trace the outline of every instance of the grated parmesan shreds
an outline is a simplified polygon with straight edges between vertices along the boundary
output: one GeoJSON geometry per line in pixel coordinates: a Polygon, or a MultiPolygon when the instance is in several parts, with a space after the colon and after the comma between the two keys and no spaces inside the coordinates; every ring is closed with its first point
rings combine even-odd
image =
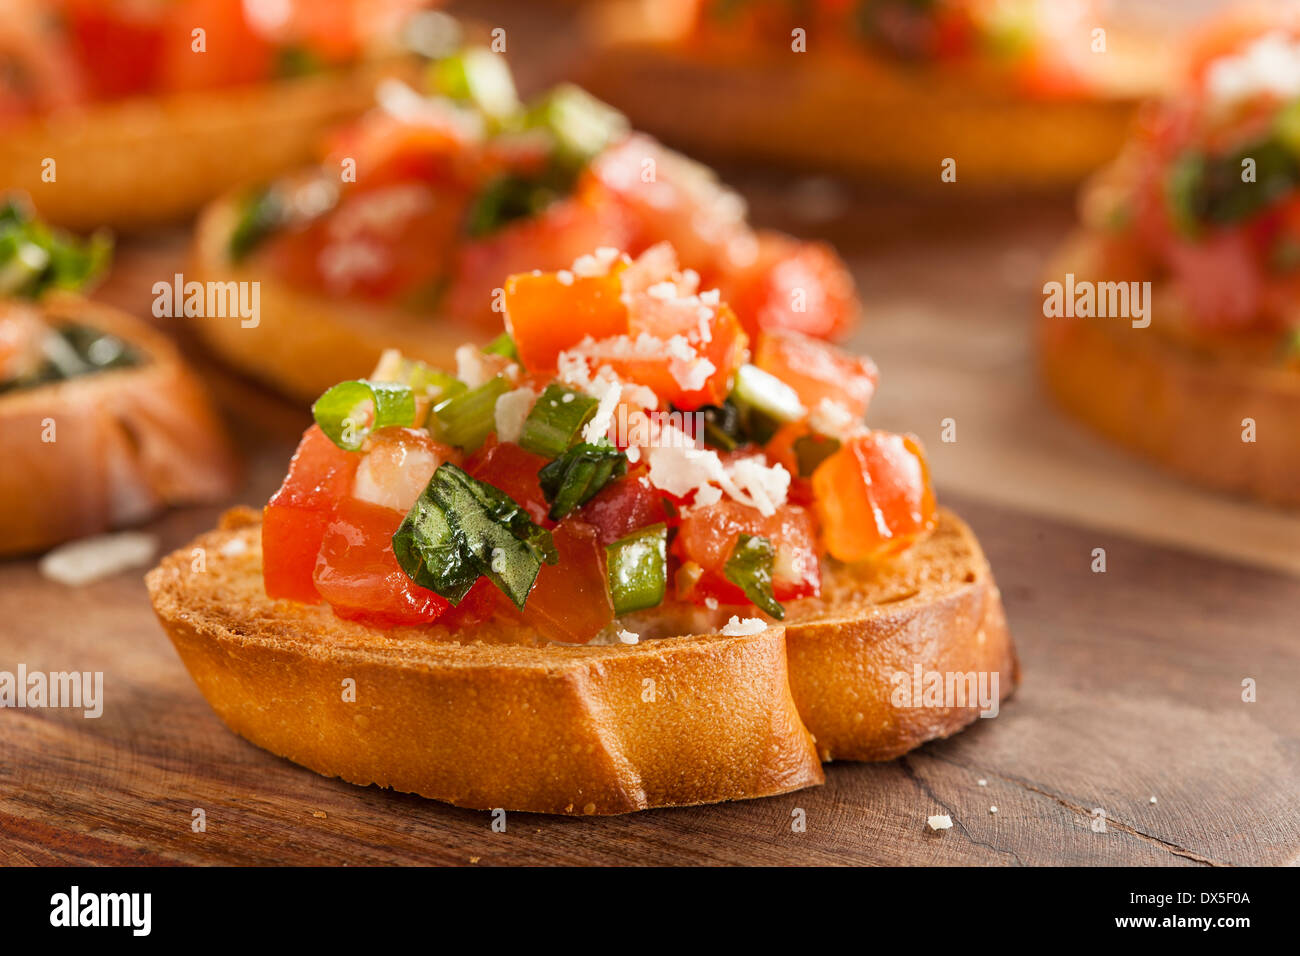
{"type": "Polygon", "coordinates": [[[932,815],[927,818],[927,823],[931,830],[936,831],[949,829],[953,826],[953,822],[950,816],[945,813],[940,815],[932,815]]]}
{"type": "Polygon", "coordinates": [[[750,618],[742,619],[734,614],[722,628],[720,633],[729,636],[748,636],[766,631],[769,625],[760,618],[750,618]]]}
{"type": "Polygon", "coordinates": [[[139,532],[123,532],[86,538],[62,545],[47,553],[39,562],[39,570],[47,578],[69,586],[79,586],[103,579],[132,568],[141,567],[150,563],[158,547],[158,541],[155,536],[139,532]]]}

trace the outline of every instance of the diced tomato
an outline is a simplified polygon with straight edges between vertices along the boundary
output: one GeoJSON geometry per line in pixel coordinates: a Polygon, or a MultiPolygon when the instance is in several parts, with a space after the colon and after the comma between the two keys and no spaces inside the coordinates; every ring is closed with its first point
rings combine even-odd
{"type": "Polygon", "coordinates": [[[261,82],[274,75],[275,45],[250,22],[242,0],[188,0],[184,3],[166,5],[168,9],[167,22],[161,43],[162,51],[161,84],[168,90],[194,90],[261,82]],[[202,50],[195,50],[196,30],[202,30],[202,50]]]}
{"type": "Polygon", "coordinates": [[[751,337],[769,330],[792,330],[820,338],[838,338],[847,332],[856,319],[859,308],[853,279],[846,265],[827,244],[800,241],[779,234],[761,233],[755,262],[719,279],[722,292],[742,318],[751,337]]]}
{"type": "Polygon", "coordinates": [[[319,598],[313,579],[316,558],[337,501],[349,493],[360,456],[339,448],[314,424],[305,433],[290,463],[288,472],[279,490],[273,495],[264,509],[262,530],[264,586],[269,597],[316,604],[319,598]]]}
{"type": "Polygon", "coordinates": [[[466,461],[465,469],[468,473],[502,491],[524,508],[534,522],[549,527],[551,523],[546,517],[549,509],[538,480],[538,471],[548,463],[546,458],[527,451],[517,444],[510,442],[500,442],[493,435],[466,461]]]}
{"type": "Polygon", "coordinates": [[[878,370],[870,358],[855,355],[796,332],[780,331],[760,335],[754,362],[758,367],[770,373],[793,388],[806,409],[813,412],[824,398],[843,405],[856,419],[864,418],[878,382],[878,370]]]}
{"type": "Polygon", "coordinates": [[[594,528],[601,545],[606,545],[638,530],[668,520],[662,494],[651,486],[642,469],[609,484],[578,511],[579,517],[594,528]]]}
{"type": "Polygon", "coordinates": [[[607,276],[573,277],[572,283],[562,282],[555,273],[537,275],[526,273],[510,275],[505,284],[506,322],[524,366],[531,371],[554,370],[559,353],[575,346],[587,336],[599,339],[626,334],[628,327],[627,307],[622,300],[622,287],[617,270],[612,270],[607,276]]]}
{"type": "Polygon", "coordinates": [[[742,533],[767,538],[774,546],[773,591],[778,601],[816,595],[820,589],[820,574],[813,517],[805,508],[789,504],[779,507],[774,515],[765,517],[755,508],[737,502],[724,500],[713,505],[691,509],[684,515],[672,551],[685,563],[697,564],[702,572],[691,596],[697,601],[712,597],[725,603],[743,603],[748,600],[741,589],[725,578],[725,566],[742,533]]]}
{"type": "Polygon", "coordinates": [[[613,619],[613,606],[607,589],[603,547],[595,528],[571,516],[560,522],[551,533],[560,559],[557,565],[543,565],[522,612],[523,619],[549,639],[573,643],[586,643],[613,619]]]}
{"type": "Polygon", "coordinates": [[[807,506],[811,506],[813,499],[810,477],[800,477],[799,460],[794,448],[795,442],[801,439],[820,440],[830,442],[834,440],[816,434],[805,420],[783,424],[772,436],[764,447],[768,459],[785,467],[791,476],[791,481],[787,496],[791,503],[807,506]]]}
{"type": "Polygon", "coordinates": [[[154,89],[158,83],[167,29],[169,4],[162,2],[129,4],[107,3],[102,0],[63,0],[63,14],[67,22],[69,44],[89,96],[96,99],[110,99],[142,94],[154,89]]]}
{"type": "Polygon", "coordinates": [[[671,151],[644,135],[633,135],[599,155],[584,174],[579,193],[597,204],[610,204],[625,210],[633,227],[625,250],[634,255],[659,242],[667,241],[674,247],[683,265],[696,270],[708,280],[729,267],[730,249],[753,237],[744,217],[744,204],[737,195],[719,183],[710,169],[671,151]]]}
{"type": "Polygon", "coordinates": [[[421,183],[434,186],[452,185],[467,188],[481,177],[476,151],[463,129],[451,121],[441,124],[433,122],[410,123],[383,111],[376,111],[334,133],[326,150],[325,167],[337,171],[346,158],[356,162],[356,182],[348,187],[360,191],[367,191],[399,184],[421,183]]]}
{"type": "Polygon", "coordinates": [[[883,558],[906,549],[935,526],[936,508],[924,453],[914,438],[875,430],[850,440],[820,465],[812,476],[824,546],[833,557],[849,563],[883,558]]]}
{"type": "Polygon", "coordinates": [[[336,295],[355,295],[372,299],[405,302],[415,307],[436,294],[446,272],[446,264],[458,239],[463,203],[459,193],[416,183],[408,183],[346,194],[329,216],[314,221],[300,229],[279,232],[267,243],[266,252],[271,268],[295,283],[336,295]]]}
{"type": "Polygon", "coordinates": [[[416,585],[401,568],[393,552],[392,537],[406,516],[402,512],[349,497],[340,499],[323,537],[314,570],[316,589],[338,616],[380,628],[433,623],[450,607],[450,602],[434,592],[416,585]]]}
{"type": "Polygon", "coordinates": [[[483,624],[495,617],[504,617],[518,620],[519,616],[517,610],[512,603],[492,581],[486,577],[480,577],[470,589],[460,603],[448,609],[438,622],[454,631],[483,624]]]}

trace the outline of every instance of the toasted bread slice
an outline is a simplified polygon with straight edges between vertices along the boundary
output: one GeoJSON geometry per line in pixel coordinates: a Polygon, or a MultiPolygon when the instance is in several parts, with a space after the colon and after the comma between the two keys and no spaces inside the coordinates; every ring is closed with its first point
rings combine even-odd
{"type": "MultiPolygon", "coordinates": [[[[1134,328],[1127,319],[1045,317],[1040,325],[1039,352],[1042,374],[1048,390],[1065,409],[1105,436],[1153,460],[1181,476],[1210,487],[1282,505],[1300,505],[1300,373],[1277,365],[1275,345],[1237,340],[1211,348],[1178,335],[1174,330],[1186,326],[1176,314],[1178,302],[1154,289],[1150,328],[1134,328]],[[1251,421],[1254,425],[1254,441],[1245,441],[1251,421]]],[[[1048,275],[1058,281],[1068,272],[1082,279],[1101,275],[1097,238],[1082,232],[1065,244],[1048,275]]]]}
{"type": "Polygon", "coordinates": [[[878,569],[842,568],[833,571],[821,598],[791,605],[789,622],[744,637],[711,633],[643,640],[635,645],[581,646],[509,642],[494,632],[453,635],[444,627],[376,629],[337,619],[327,607],[271,601],[262,588],[260,526],[254,512],[230,511],[220,528],[168,557],[146,577],[155,611],[200,690],[227,725],[250,741],[326,775],[408,791],[467,807],[575,814],[616,814],[656,806],[687,805],[777,794],[822,782],[821,758],[884,759],[958,730],[977,717],[979,706],[901,709],[891,704],[896,672],[929,670],[997,672],[1001,698],[1009,694],[1018,680],[1018,667],[990,571],[968,527],[946,511],[935,534],[903,557],[878,569]],[[206,557],[196,567],[194,548],[206,557]]]}
{"type": "Polygon", "coordinates": [[[0,394],[0,439],[6,459],[0,473],[0,557],[43,550],[58,543],[145,519],[166,505],[218,500],[231,494],[239,470],[221,424],[202,389],[168,339],[141,322],[114,309],[65,293],[45,298],[40,305],[48,324],[74,323],[103,330],[132,345],[145,357],[139,366],[95,372],[80,377],[0,394]]]}
{"type": "Polygon", "coordinates": [[[67,111],[8,128],[0,139],[0,183],[29,194],[45,220],[67,227],[85,229],[107,225],[129,228],[179,221],[208,200],[241,182],[263,179],[314,160],[323,133],[372,106],[375,84],[385,76],[415,77],[419,71],[414,59],[393,57],[319,75],[237,88],[137,98],[67,111]]]}
{"type": "Polygon", "coordinates": [[[1097,92],[1087,97],[1033,99],[1016,93],[999,77],[974,70],[898,68],[865,56],[859,59],[822,52],[793,53],[789,49],[713,48],[691,41],[688,24],[650,0],[625,0],[592,10],[588,26],[595,48],[579,79],[593,93],[625,112],[638,128],[702,155],[751,162],[755,159],[825,172],[939,186],[945,159],[955,159],[957,182],[981,187],[1020,186],[1051,188],[1075,183],[1117,154],[1139,100],[1163,87],[1174,70],[1165,45],[1112,42],[1110,51],[1097,58],[1097,92]]]}
{"type": "Polygon", "coordinates": [[[227,247],[237,213],[235,197],[227,195],[206,207],[197,222],[189,280],[226,282],[243,281],[259,283],[260,307],[256,326],[246,327],[240,321],[222,318],[193,319],[195,331],[224,361],[292,397],[312,402],[336,382],[363,376],[375,367],[384,349],[397,348],[404,355],[440,367],[454,368],[456,346],[465,341],[488,341],[484,327],[442,316],[436,318],[378,305],[342,301],[292,285],[266,270],[246,268],[230,261],[227,247]]]}

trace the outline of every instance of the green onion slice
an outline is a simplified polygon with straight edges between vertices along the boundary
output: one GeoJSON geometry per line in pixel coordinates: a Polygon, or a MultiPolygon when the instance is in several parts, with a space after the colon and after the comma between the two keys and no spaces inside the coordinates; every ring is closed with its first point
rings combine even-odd
{"type": "Polygon", "coordinates": [[[435,405],[429,424],[434,436],[440,441],[471,452],[477,449],[495,428],[495,408],[497,399],[510,388],[510,384],[504,375],[498,375],[484,384],[452,396],[435,405]]]}
{"type": "Polygon", "coordinates": [[[627,119],[617,110],[592,96],[584,90],[571,84],[562,84],[553,88],[528,108],[527,123],[530,127],[546,129],[554,141],[557,161],[571,168],[582,168],[609,146],[627,134],[629,127],[627,119]]]}
{"type": "Polygon", "coordinates": [[[627,461],[625,454],[603,437],[598,443],[583,443],[574,446],[538,471],[539,482],[544,495],[551,506],[548,516],[557,521],[592,498],[610,481],[626,473],[627,461]]]}
{"type": "Polygon", "coordinates": [[[15,198],[0,202],[0,295],[37,299],[50,289],[80,289],[97,279],[106,269],[111,256],[112,242],[105,232],[96,233],[84,241],[61,231],[52,229],[36,219],[29,206],[15,198]]]}
{"type": "Polygon", "coordinates": [[[558,556],[550,532],[535,525],[522,507],[500,490],[473,477],[450,462],[440,466],[392,538],[393,550],[400,566],[415,584],[432,590],[457,605],[481,575],[488,578],[521,610],[543,563],[557,564],[558,556]]]}
{"type": "Polygon", "coordinates": [[[521,107],[509,67],[502,56],[484,47],[470,47],[431,64],[429,78],[433,92],[470,105],[490,119],[503,122],[517,115],[521,107]]]}
{"type": "Polygon", "coordinates": [[[661,523],[637,531],[606,546],[607,581],[616,616],[658,606],[665,599],[667,580],[667,526],[661,523]]]}
{"type": "Polygon", "coordinates": [[[516,362],[520,361],[516,345],[509,332],[504,332],[481,349],[486,354],[491,354],[503,356],[516,362]]]}
{"type": "Polygon", "coordinates": [[[737,372],[732,398],[736,403],[745,405],[781,422],[795,421],[803,417],[805,411],[795,390],[775,376],[751,364],[744,364],[737,372]]]}
{"type": "Polygon", "coordinates": [[[764,537],[741,534],[724,566],[724,575],[726,579],[741,588],[749,599],[766,613],[779,620],[784,618],[784,608],[774,597],[772,577],[775,554],[774,548],[770,540],[764,537]]]}
{"type": "Polygon", "coordinates": [[[388,426],[411,426],[415,416],[414,394],[409,386],[401,383],[353,380],[340,383],[327,390],[313,405],[312,410],[315,420],[325,434],[338,446],[350,451],[357,451],[371,431],[388,426]]]}
{"type": "Polygon", "coordinates": [[[583,427],[594,416],[599,404],[597,399],[561,385],[551,384],[546,387],[524,421],[519,443],[526,450],[550,458],[557,457],[573,445],[583,427]]]}

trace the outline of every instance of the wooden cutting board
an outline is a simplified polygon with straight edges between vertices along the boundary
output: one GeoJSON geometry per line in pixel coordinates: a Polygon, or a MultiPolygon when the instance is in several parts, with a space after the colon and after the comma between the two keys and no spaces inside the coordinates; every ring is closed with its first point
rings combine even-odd
{"type": "MultiPolygon", "coordinates": [[[[875,423],[919,432],[932,449],[941,497],[971,521],[995,569],[1024,668],[1024,685],[997,718],[884,765],[831,764],[824,786],[774,798],[597,820],[509,814],[505,832],[493,832],[489,815],[324,778],[260,750],[227,731],[202,700],[152,615],[138,570],[74,590],[43,580],[32,560],[0,563],[0,669],[104,671],[106,709],[99,720],[56,710],[0,710],[0,863],[914,864],[1300,864],[1300,639],[1297,517],[1185,488],[1110,450],[1054,415],[1032,382],[1025,337],[1034,302],[1031,276],[1069,221],[1068,202],[1012,210],[920,208],[872,197],[840,196],[817,183],[793,189],[750,184],[757,216],[835,237],[850,251],[873,316],[855,343],[871,351],[884,370],[875,423]],[[958,442],[939,443],[939,421],[958,418],[958,442]],[[930,814],[950,814],[953,828],[938,834],[925,825],[930,814]],[[1090,570],[1098,546],[1106,550],[1106,573],[1090,570]],[[1245,680],[1257,682],[1257,701],[1242,701],[1245,680]],[[204,810],[206,831],[192,830],[194,810],[204,810]],[[807,829],[792,827],[802,809],[807,829]]],[[[249,458],[249,477],[238,500],[259,505],[277,483],[306,414],[201,361],[249,458]]],[[[184,260],[179,237],[128,247],[102,297],[144,313],[150,285],[184,260]]],[[[172,513],[147,528],[170,550],[213,524],[219,508],[172,513]]]]}

